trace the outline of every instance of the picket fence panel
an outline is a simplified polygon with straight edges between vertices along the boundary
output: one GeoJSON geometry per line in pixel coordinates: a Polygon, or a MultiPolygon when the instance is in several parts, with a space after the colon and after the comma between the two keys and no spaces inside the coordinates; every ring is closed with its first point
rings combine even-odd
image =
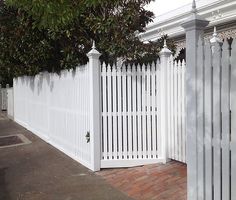
{"type": "Polygon", "coordinates": [[[175,160],[186,163],[186,145],[185,114],[185,74],[186,66],[185,61],[174,61],[172,56],[170,57],[168,62],[167,81],[168,81],[167,86],[168,97],[167,98],[168,107],[168,157],[175,160]]]}
{"type": "Polygon", "coordinates": [[[236,62],[235,58],[236,48],[236,40],[232,44],[227,40],[225,40],[222,45],[218,40],[211,43],[207,41],[203,42],[201,38],[199,40],[197,52],[198,67],[197,74],[197,90],[198,94],[197,103],[197,136],[198,176],[197,185],[198,183],[197,198],[198,199],[221,200],[236,199],[235,192],[236,179],[235,150],[235,141],[236,129],[234,124],[235,118],[236,108],[235,104],[236,100],[236,91],[235,87],[236,81],[236,62]]]}
{"type": "Polygon", "coordinates": [[[155,63],[148,65],[127,66],[107,65],[103,64],[101,72],[102,110],[102,138],[101,142],[102,149],[101,168],[112,167],[117,167],[132,166],[150,163],[154,163],[158,162],[158,140],[160,139],[158,136],[158,111],[159,109],[157,103],[159,89],[159,79],[158,75],[159,71],[159,62],[157,65],[155,63]]]}
{"type": "Polygon", "coordinates": [[[71,157],[89,168],[92,168],[91,163],[91,143],[87,143],[86,136],[90,129],[89,85],[90,87],[89,78],[89,74],[88,65],[76,67],[76,70],[62,71],[60,75],[52,73],[42,73],[33,77],[29,77],[25,76],[14,79],[14,107],[15,111],[14,115],[15,121],[22,125],[36,134],[71,157]]]}

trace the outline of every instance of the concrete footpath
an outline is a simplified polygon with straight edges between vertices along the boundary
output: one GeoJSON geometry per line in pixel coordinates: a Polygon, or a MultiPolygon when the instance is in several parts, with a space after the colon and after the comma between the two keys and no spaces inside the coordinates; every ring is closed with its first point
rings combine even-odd
{"type": "Polygon", "coordinates": [[[102,178],[73,160],[25,129],[5,117],[0,112],[0,137],[7,135],[22,134],[33,143],[20,146],[3,148],[0,148],[0,200],[129,200],[130,198],[107,183],[102,178]]]}

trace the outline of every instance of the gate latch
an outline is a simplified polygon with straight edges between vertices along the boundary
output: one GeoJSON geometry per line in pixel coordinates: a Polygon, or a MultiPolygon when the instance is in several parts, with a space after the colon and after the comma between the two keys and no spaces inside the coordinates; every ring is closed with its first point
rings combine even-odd
{"type": "Polygon", "coordinates": [[[86,134],[85,138],[86,138],[88,144],[90,141],[90,134],[89,130],[86,134]]]}

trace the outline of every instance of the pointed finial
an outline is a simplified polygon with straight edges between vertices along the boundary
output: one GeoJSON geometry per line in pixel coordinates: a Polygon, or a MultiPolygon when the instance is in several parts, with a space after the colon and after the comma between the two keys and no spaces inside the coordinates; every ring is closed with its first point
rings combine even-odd
{"type": "Polygon", "coordinates": [[[197,11],[196,6],[196,2],[197,1],[193,0],[192,5],[192,10],[191,11],[192,13],[196,13],[197,11]]]}
{"type": "Polygon", "coordinates": [[[164,46],[162,47],[167,48],[167,43],[165,38],[164,41],[164,46]]]}
{"type": "Polygon", "coordinates": [[[95,43],[94,39],[93,42],[92,49],[96,49],[95,43]]]}
{"type": "Polygon", "coordinates": [[[170,56],[172,52],[169,50],[167,44],[166,39],[164,39],[164,44],[162,50],[160,52],[160,56],[165,55],[170,56]]]}
{"type": "Polygon", "coordinates": [[[209,41],[212,43],[220,43],[221,45],[222,41],[218,36],[217,32],[216,27],[214,27],[214,31],[212,39],[209,41]]]}
{"type": "Polygon", "coordinates": [[[95,44],[95,42],[93,39],[93,43],[92,48],[87,55],[89,57],[94,56],[99,58],[101,54],[97,51],[95,44]]]}

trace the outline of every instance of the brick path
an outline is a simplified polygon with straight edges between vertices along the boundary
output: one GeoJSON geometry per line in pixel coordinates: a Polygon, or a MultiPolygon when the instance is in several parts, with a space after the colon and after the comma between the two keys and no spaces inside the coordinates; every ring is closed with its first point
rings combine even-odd
{"type": "Polygon", "coordinates": [[[139,200],[186,200],[186,189],[187,185],[186,170],[186,165],[178,162],[172,161],[165,165],[161,164],[148,165],[146,166],[132,168],[122,169],[106,169],[101,171],[97,173],[105,179],[109,183],[114,187],[118,189],[132,198],[139,200]]]}

